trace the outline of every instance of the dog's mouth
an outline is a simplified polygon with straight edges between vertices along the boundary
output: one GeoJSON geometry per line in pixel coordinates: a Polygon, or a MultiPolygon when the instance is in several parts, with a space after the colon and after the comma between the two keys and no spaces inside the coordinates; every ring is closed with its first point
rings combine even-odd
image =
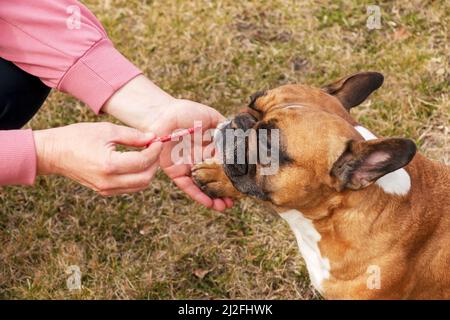
{"type": "Polygon", "coordinates": [[[261,199],[265,199],[266,197],[256,184],[257,162],[257,143],[253,143],[257,138],[256,131],[257,119],[248,113],[241,113],[231,120],[221,123],[217,128],[214,138],[214,142],[218,151],[216,155],[223,164],[224,171],[236,189],[241,192],[248,195],[255,196],[261,199]]]}
{"type": "Polygon", "coordinates": [[[242,193],[265,201],[269,201],[269,195],[263,190],[263,186],[258,176],[266,174],[258,171],[260,166],[263,172],[267,166],[266,159],[262,156],[266,151],[270,150],[270,157],[278,155],[279,151],[277,148],[271,149],[272,137],[268,133],[273,129],[277,129],[274,123],[265,123],[258,120],[249,113],[245,112],[239,114],[231,120],[224,122],[219,125],[215,134],[214,141],[216,148],[216,156],[222,164],[225,173],[235,188],[242,193]]]}
{"type": "Polygon", "coordinates": [[[249,173],[249,168],[252,164],[249,163],[249,149],[250,145],[249,140],[252,138],[253,130],[252,130],[256,123],[256,119],[247,113],[241,113],[231,120],[221,123],[218,127],[214,138],[215,138],[216,149],[220,151],[218,155],[223,162],[226,173],[232,176],[242,176],[249,173]]]}
{"type": "MultiPolygon", "coordinates": [[[[218,151],[223,151],[222,141],[223,141],[222,137],[224,134],[227,127],[231,124],[232,120],[227,120],[220,123],[219,123],[214,133],[213,141],[214,141],[215,146],[218,151]]],[[[220,154],[218,153],[215,155],[217,156],[220,154]]]]}

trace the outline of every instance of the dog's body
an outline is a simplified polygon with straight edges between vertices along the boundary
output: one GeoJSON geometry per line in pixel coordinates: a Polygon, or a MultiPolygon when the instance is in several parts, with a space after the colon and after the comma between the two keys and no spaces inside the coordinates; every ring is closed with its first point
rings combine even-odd
{"type": "Polygon", "coordinates": [[[261,164],[247,165],[204,163],[193,168],[193,176],[199,186],[213,197],[236,197],[248,195],[269,203],[289,224],[294,232],[314,286],[325,298],[362,299],[384,298],[393,299],[450,298],[450,168],[415,153],[415,143],[406,139],[378,139],[368,130],[360,126],[349,114],[349,110],[360,103],[374,90],[382,84],[383,78],[379,73],[360,73],[343,79],[322,89],[318,89],[300,85],[288,85],[255,96],[249,107],[248,113],[242,113],[221,129],[280,129],[280,170],[272,176],[261,176],[261,164]]]}

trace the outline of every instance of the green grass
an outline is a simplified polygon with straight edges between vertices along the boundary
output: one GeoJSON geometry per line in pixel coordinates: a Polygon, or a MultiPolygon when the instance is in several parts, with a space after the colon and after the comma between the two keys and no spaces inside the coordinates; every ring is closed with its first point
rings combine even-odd
{"type": "MultiPolygon", "coordinates": [[[[100,19],[118,48],[160,86],[175,96],[192,99],[212,106],[229,116],[246,104],[250,93],[288,83],[307,83],[319,86],[354,71],[377,70],[386,76],[385,85],[367,101],[351,113],[363,124],[381,135],[410,137],[417,142],[421,151],[432,158],[449,163],[449,51],[448,44],[450,8],[447,1],[377,1],[382,11],[382,30],[366,29],[366,6],[374,1],[233,1],[229,0],[201,1],[90,0],[85,2],[100,19]]],[[[33,188],[14,187],[2,188],[0,195],[0,298],[79,298],[83,299],[122,298],[262,298],[311,299],[320,297],[312,290],[293,235],[285,224],[266,209],[249,200],[244,200],[225,213],[212,212],[192,203],[160,173],[147,191],[133,195],[104,198],[64,178],[53,177],[39,178],[33,188]],[[70,264],[81,267],[83,289],[79,292],[67,291],[65,270],[70,264]]],[[[96,117],[81,103],[61,93],[53,92],[43,108],[29,125],[35,129],[59,126],[82,121],[112,120],[104,116],[96,117]]]]}

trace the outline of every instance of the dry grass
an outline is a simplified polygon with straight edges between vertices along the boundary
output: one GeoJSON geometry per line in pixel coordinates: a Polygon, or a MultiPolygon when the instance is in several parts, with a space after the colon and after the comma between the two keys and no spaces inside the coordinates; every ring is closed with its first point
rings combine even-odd
{"type": "MultiPolygon", "coordinates": [[[[201,1],[90,0],[85,2],[98,16],[121,51],[158,84],[174,95],[204,102],[230,115],[243,106],[252,92],[286,83],[301,82],[320,85],[338,77],[359,70],[378,70],[386,76],[385,86],[353,114],[375,132],[388,136],[403,136],[413,138],[424,153],[435,159],[449,163],[449,25],[450,9],[448,1],[248,1],[242,2],[229,0],[201,1]],[[370,31],[365,26],[367,4],[379,4],[382,9],[382,29],[370,31]]],[[[0,298],[269,298],[308,299],[319,298],[312,290],[293,236],[284,223],[250,200],[243,201],[223,215],[196,206],[161,175],[147,191],[134,195],[105,199],[63,178],[39,178],[34,188],[8,187],[0,192],[0,298]],[[67,291],[65,268],[72,264],[79,265],[83,274],[81,291],[75,293],[67,291]]],[[[82,104],[60,93],[53,93],[45,106],[31,123],[31,127],[38,129],[78,122],[99,120],[82,104]]]]}

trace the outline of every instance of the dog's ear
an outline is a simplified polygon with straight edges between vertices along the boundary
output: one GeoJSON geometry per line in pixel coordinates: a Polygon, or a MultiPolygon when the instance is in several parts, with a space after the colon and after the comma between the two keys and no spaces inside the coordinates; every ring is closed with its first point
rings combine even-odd
{"type": "Polygon", "coordinates": [[[322,88],[325,92],[338,98],[344,107],[349,110],[363,102],[369,95],[383,84],[384,78],[382,74],[375,72],[361,72],[343,78],[333,83],[323,87],[322,88]]]}
{"type": "Polygon", "coordinates": [[[342,154],[333,165],[331,171],[331,175],[337,179],[337,185],[336,189],[340,191],[345,188],[356,190],[363,188],[371,184],[381,177],[389,173],[405,166],[411,161],[416,152],[416,145],[412,140],[399,138],[388,138],[386,139],[378,139],[367,141],[357,141],[351,140],[347,143],[347,147],[342,154]]]}
{"type": "Polygon", "coordinates": [[[255,104],[258,99],[259,98],[266,95],[267,93],[267,91],[265,90],[259,90],[250,96],[250,101],[248,105],[248,107],[254,110],[256,110],[256,108],[255,104]]]}

